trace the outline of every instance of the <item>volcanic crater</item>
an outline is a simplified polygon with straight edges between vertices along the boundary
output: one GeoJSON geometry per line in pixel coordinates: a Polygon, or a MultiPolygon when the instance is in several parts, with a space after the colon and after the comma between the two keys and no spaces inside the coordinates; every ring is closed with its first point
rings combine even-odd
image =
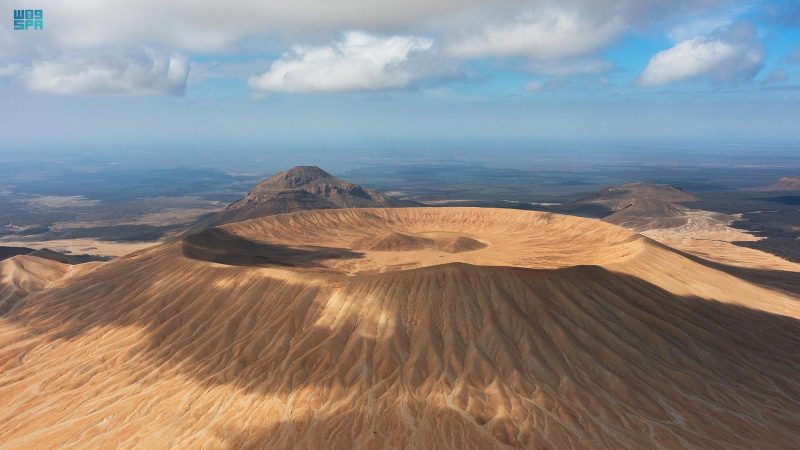
{"type": "Polygon", "coordinates": [[[37,292],[14,291],[14,305],[0,317],[0,436],[4,448],[55,448],[65,446],[133,448],[427,448],[793,448],[800,439],[800,297],[749,282],[612,224],[590,219],[502,209],[448,208],[406,208],[402,209],[334,209],[285,214],[225,225],[108,262],[37,292]]]}
{"type": "Polygon", "coordinates": [[[462,263],[481,266],[504,266],[530,268],[553,268],[618,261],[641,250],[644,239],[619,227],[581,218],[548,214],[472,208],[377,208],[330,210],[278,215],[223,226],[184,238],[183,255],[196,259],[234,265],[294,267],[298,270],[311,270],[351,274],[385,272],[453,263],[462,263]]]}

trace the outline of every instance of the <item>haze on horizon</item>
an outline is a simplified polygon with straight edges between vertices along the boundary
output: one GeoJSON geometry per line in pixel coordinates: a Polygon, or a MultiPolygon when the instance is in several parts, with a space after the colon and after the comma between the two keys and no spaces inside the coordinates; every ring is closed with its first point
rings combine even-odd
{"type": "MultiPolygon", "coordinates": [[[[120,146],[212,142],[279,148],[377,146],[390,142],[465,143],[618,140],[675,140],[796,143],[800,138],[800,83],[800,4],[792,1],[749,2],[718,0],[689,1],[621,0],[548,2],[450,0],[438,2],[277,1],[113,2],[57,0],[43,5],[46,23],[43,31],[14,32],[9,21],[0,31],[0,154],[47,149],[54,151],[90,145],[102,151],[120,146]]],[[[7,10],[30,7],[25,1],[13,0],[7,10]]]]}

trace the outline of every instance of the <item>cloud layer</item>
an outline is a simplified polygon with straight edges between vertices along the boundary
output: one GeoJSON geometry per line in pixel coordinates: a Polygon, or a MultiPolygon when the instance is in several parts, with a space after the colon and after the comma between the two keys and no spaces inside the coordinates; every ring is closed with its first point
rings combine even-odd
{"type": "Polygon", "coordinates": [[[251,88],[258,90],[296,92],[325,91],[371,90],[405,86],[423,74],[411,64],[413,59],[431,51],[434,41],[424,37],[402,36],[381,37],[359,32],[347,32],[343,39],[326,46],[313,47],[297,46],[291,51],[272,63],[268,71],[260,75],[251,77],[248,82],[251,88]]]}
{"type": "MultiPolygon", "coordinates": [[[[752,79],[763,63],[762,49],[755,34],[743,37],[726,28],[756,6],[733,0],[532,0],[408,0],[400,3],[394,0],[290,0],[207,0],[168,2],[152,0],[117,0],[112,6],[97,0],[76,0],[47,6],[46,33],[13,34],[0,28],[0,78],[22,79],[30,89],[64,95],[180,95],[185,91],[189,54],[197,62],[190,86],[192,91],[210,79],[230,92],[241,92],[245,81],[251,90],[262,92],[303,92],[395,89],[443,73],[442,66],[479,82],[507,76],[509,72],[564,81],[569,77],[582,82],[593,76],[610,78],[618,86],[628,86],[641,69],[639,49],[628,49],[634,57],[630,61],[607,55],[615,45],[643,35],[667,37],[675,44],[653,55],[634,83],[640,86],[657,86],[685,80],[735,81],[752,79]],[[99,20],[88,20],[100,11],[109,11],[99,20]],[[227,84],[233,78],[238,86],[227,84]]],[[[24,0],[11,0],[11,7],[24,7],[24,0]]],[[[784,58],[787,64],[797,59],[793,52],[784,58]]]]}
{"type": "MultiPolygon", "coordinates": [[[[194,52],[223,51],[246,36],[262,34],[289,39],[329,36],[351,29],[390,33],[401,29],[412,30],[424,23],[481,5],[497,5],[503,8],[524,4],[523,0],[404,0],[341,0],[331,1],[309,0],[202,0],[190,1],[116,0],[111,4],[97,0],[73,0],[68,2],[54,2],[47,7],[47,19],[60,34],[56,37],[58,44],[69,47],[93,47],[110,43],[127,45],[131,41],[157,42],[170,47],[194,52]]],[[[23,0],[13,0],[22,5],[23,0]]]]}
{"type": "MultiPolygon", "coordinates": [[[[310,0],[197,0],[193,1],[115,0],[112,4],[98,0],[72,0],[68,2],[53,2],[47,6],[47,23],[59,31],[54,37],[58,44],[67,47],[95,47],[103,45],[129,45],[131,41],[152,42],[187,51],[221,51],[252,34],[266,34],[288,38],[330,36],[352,28],[369,32],[417,34],[423,29],[434,30],[441,35],[451,35],[461,29],[475,35],[474,42],[484,42],[482,52],[494,51],[520,53],[547,51],[541,44],[515,44],[514,37],[538,40],[547,32],[569,40],[566,44],[575,53],[590,45],[591,37],[607,38],[623,29],[634,28],[677,14],[694,14],[715,8],[732,0],[562,0],[404,0],[340,0],[332,1],[310,0]]],[[[24,7],[24,0],[12,0],[12,7],[24,7]]]]}
{"type": "Polygon", "coordinates": [[[697,37],[679,42],[672,47],[655,54],[639,77],[637,83],[642,86],[658,86],[684,80],[709,79],[715,82],[727,82],[751,79],[760,68],[763,57],[760,47],[750,39],[742,39],[736,36],[737,33],[723,33],[715,36],[705,37],[697,37]]]}
{"type": "Polygon", "coordinates": [[[188,58],[178,53],[165,53],[146,48],[107,51],[68,53],[56,58],[35,61],[24,77],[27,85],[32,90],[64,95],[155,95],[162,94],[183,95],[189,70],[188,58]]]}
{"type": "Polygon", "coordinates": [[[450,54],[460,57],[509,56],[525,56],[537,59],[550,59],[581,56],[596,50],[608,44],[624,30],[626,25],[621,19],[612,17],[607,20],[595,20],[585,17],[574,11],[555,10],[527,11],[510,21],[492,24],[485,27],[473,34],[454,40],[447,48],[450,54]]]}

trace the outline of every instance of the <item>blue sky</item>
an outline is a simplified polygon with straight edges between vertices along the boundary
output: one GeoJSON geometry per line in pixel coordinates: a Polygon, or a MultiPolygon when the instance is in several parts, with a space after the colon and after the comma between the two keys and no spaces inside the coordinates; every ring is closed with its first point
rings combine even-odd
{"type": "Polygon", "coordinates": [[[93,0],[14,1],[6,6],[8,18],[0,31],[0,135],[4,136],[3,150],[86,145],[147,145],[154,142],[234,142],[285,148],[391,142],[525,142],[612,139],[660,140],[669,139],[800,142],[800,2],[774,2],[626,0],[498,1],[444,0],[440,2],[375,0],[295,1],[206,0],[188,2],[117,0],[112,4],[93,0]],[[44,31],[11,31],[14,8],[43,8],[46,14],[44,31]]]}

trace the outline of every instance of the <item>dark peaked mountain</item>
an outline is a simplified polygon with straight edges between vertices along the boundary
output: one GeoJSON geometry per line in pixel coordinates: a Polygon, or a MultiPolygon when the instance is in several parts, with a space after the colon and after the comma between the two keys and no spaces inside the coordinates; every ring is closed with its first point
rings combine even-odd
{"type": "Polygon", "coordinates": [[[349,208],[387,207],[412,206],[413,202],[400,201],[386,196],[375,190],[363,188],[359,185],[347,182],[337,178],[316,166],[297,166],[262,181],[247,193],[246,197],[230,205],[210,220],[209,225],[214,226],[278,214],[307,210],[349,208]]]}
{"type": "Polygon", "coordinates": [[[627,208],[633,203],[637,203],[647,201],[665,203],[690,202],[698,200],[693,195],[682,190],[666,184],[655,184],[639,182],[633,182],[620,185],[610,186],[605,188],[593,195],[576,200],[575,203],[586,203],[599,204],[607,207],[615,211],[627,208]]]}

